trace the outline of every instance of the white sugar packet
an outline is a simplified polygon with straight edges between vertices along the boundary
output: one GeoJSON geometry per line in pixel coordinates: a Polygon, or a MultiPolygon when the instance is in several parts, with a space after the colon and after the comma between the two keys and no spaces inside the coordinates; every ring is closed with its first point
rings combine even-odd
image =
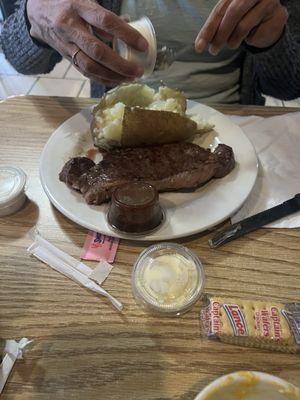
{"type": "Polygon", "coordinates": [[[21,359],[23,354],[23,349],[33,341],[23,338],[18,342],[14,340],[6,340],[3,354],[3,358],[2,362],[0,366],[0,393],[1,393],[5,385],[11,371],[17,359],[21,359]]]}
{"type": "Polygon", "coordinates": [[[55,270],[81,285],[107,298],[119,312],[123,309],[123,305],[100,286],[95,283],[94,280],[98,280],[101,284],[105,280],[111,270],[106,267],[101,276],[97,275],[93,279],[93,269],[61,250],[43,238],[41,236],[37,231],[32,231],[30,236],[33,236],[34,240],[27,250],[31,254],[55,270]]]}
{"type": "MultiPolygon", "coordinates": [[[[231,219],[233,224],[248,217],[277,205],[291,198],[300,191],[300,112],[296,112],[274,117],[264,118],[255,116],[245,117],[232,116],[231,119],[241,127],[254,146],[256,150],[259,160],[259,169],[257,181],[248,199],[242,207],[231,219]]],[[[268,227],[277,228],[293,228],[300,227],[300,211],[268,225],[268,227]]]]}

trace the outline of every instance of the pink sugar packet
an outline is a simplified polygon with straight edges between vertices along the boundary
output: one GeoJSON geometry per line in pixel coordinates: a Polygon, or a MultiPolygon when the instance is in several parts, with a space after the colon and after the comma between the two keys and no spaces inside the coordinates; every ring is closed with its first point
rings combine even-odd
{"type": "Polygon", "coordinates": [[[114,262],[119,243],[119,239],[114,237],[107,236],[93,231],[89,231],[85,241],[84,246],[82,250],[80,258],[84,260],[95,261],[105,260],[110,263],[114,262]]]}

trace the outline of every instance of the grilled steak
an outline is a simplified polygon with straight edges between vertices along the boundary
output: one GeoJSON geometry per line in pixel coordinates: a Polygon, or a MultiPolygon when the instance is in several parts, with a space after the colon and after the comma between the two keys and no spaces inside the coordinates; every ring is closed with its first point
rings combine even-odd
{"type": "Polygon", "coordinates": [[[153,184],[159,192],[174,191],[184,189],[195,189],[206,182],[213,178],[220,178],[226,175],[234,168],[235,162],[232,149],[228,145],[220,144],[214,152],[191,143],[175,143],[152,147],[116,149],[103,154],[103,159],[97,166],[90,160],[84,157],[74,158],[67,162],[59,176],[60,180],[82,193],[87,203],[98,205],[110,199],[112,193],[115,188],[130,181],[140,180],[153,184]]]}
{"type": "Polygon", "coordinates": [[[69,186],[76,190],[79,190],[79,177],[96,165],[94,162],[88,158],[84,157],[75,157],[68,161],[63,168],[59,176],[59,179],[64,182],[69,186]]]}

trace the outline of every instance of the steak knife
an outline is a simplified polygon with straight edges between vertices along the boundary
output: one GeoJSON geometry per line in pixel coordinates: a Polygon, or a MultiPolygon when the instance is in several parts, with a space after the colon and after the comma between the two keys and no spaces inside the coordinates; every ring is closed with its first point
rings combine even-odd
{"type": "Polygon", "coordinates": [[[245,219],[239,222],[234,224],[222,231],[217,233],[213,238],[208,241],[210,248],[216,248],[228,242],[236,239],[244,235],[275,221],[300,210],[300,192],[291,199],[286,201],[281,204],[259,213],[245,219]]]}

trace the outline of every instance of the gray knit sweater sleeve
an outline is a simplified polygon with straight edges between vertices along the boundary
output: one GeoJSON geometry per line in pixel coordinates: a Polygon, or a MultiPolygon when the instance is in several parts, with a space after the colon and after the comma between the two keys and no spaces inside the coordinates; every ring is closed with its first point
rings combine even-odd
{"type": "MultiPolygon", "coordinates": [[[[3,51],[6,58],[15,69],[20,73],[29,75],[45,73],[49,73],[58,62],[62,60],[62,56],[55,50],[47,46],[42,45],[31,37],[29,31],[29,24],[26,12],[26,6],[27,0],[18,0],[16,11],[5,21],[1,35],[0,40],[3,51]]],[[[98,0],[98,3],[118,14],[120,7],[120,0],[98,0]]]]}
{"type": "Polygon", "coordinates": [[[19,0],[16,10],[4,23],[1,35],[1,45],[6,58],[15,69],[20,73],[30,75],[50,72],[58,62],[62,59],[61,55],[51,48],[40,44],[30,37],[29,28],[26,13],[26,0],[19,0]]]}
{"type": "Polygon", "coordinates": [[[257,80],[258,84],[258,89],[263,93],[284,100],[291,100],[300,97],[300,7],[300,0],[282,0],[282,2],[287,8],[289,12],[289,18],[287,26],[281,39],[276,44],[266,51],[258,52],[254,51],[252,55],[253,59],[254,76],[257,80]]]}

